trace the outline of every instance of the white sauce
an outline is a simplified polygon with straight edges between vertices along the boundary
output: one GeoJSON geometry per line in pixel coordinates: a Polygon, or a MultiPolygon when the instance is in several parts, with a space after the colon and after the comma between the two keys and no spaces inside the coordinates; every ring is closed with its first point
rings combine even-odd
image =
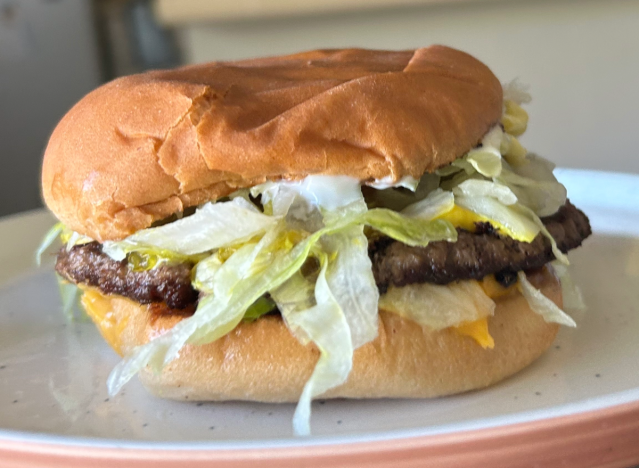
{"type": "Polygon", "coordinates": [[[362,199],[361,187],[358,179],[347,176],[334,176],[312,175],[299,182],[299,194],[314,204],[327,210],[333,210],[345,206],[362,199]]]}
{"type": "Polygon", "coordinates": [[[403,187],[408,189],[414,192],[418,186],[419,180],[409,176],[404,177],[398,181],[394,183],[392,176],[387,176],[381,179],[376,179],[373,183],[366,184],[376,189],[381,190],[392,188],[403,187]]]}

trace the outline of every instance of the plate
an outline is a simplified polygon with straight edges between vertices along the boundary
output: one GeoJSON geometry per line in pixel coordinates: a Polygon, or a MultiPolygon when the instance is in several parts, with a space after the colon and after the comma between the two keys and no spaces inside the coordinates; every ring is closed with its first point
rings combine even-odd
{"type": "Polygon", "coordinates": [[[526,466],[629,466],[639,462],[639,211],[639,175],[561,169],[556,172],[568,188],[571,200],[589,215],[596,234],[571,255],[573,277],[582,289],[589,309],[577,315],[578,329],[562,328],[553,347],[530,367],[492,388],[435,400],[318,401],[313,404],[312,438],[293,438],[290,424],[295,406],[233,402],[219,403],[168,402],[148,396],[137,381],[130,382],[118,396],[108,399],[105,380],[118,359],[89,322],[67,323],[61,313],[51,256],[39,270],[33,264],[33,253],[43,233],[55,221],[43,210],[9,218],[0,222],[0,459],[4,466],[169,466],[178,460],[197,468],[216,460],[234,466],[380,466],[526,466]]]}

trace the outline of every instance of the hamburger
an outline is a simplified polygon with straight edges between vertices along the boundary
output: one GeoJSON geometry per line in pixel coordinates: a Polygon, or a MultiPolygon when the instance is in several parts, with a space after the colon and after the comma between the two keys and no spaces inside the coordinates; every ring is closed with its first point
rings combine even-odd
{"type": "Polygon", "coordinates": [[[422,398],[453,394],[489,386],[528,366],[550,346],[560,325],[575,326],[574,320],[562,310],[562,293],[569,285],[566,252],[579,246],[591,232],[587,217],[568,201],[565,188],[554,178],[552,163],[526,150],[517,139],[526,130],[528,94],[516,82],[503,86],[484,64],[462,52],[439,45],[410,51],[320,50],[270,58],[204,64],[119,78],[89,93],[66,114],[51,136],[43,161],[42,188],[45,203],[61,222],[46,237],[40,253],[59,235],[63,242],[55,267],[63,282],[80,292],[82,305],[108,343],[124,358],[107,379],[111,395],[137,374],[150,393],[170,399],[298,402],[293,423],[296,434],[309,434],[310,402],[316,398],[422,398]]]}

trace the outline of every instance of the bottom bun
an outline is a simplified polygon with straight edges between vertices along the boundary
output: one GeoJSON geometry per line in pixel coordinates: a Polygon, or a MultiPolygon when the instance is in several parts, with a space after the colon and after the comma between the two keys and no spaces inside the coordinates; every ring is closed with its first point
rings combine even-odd
{"type": "MultiPolygon", "coordinates": [[[[494,349],[483,349],[471,337],[463,336],[451,329],[433,331],[392,313],[380,311],[379,337],[355,351],[352,371],[346,383],[324,394],[320,398],[417,398],[443,396],[489,386],[519,371],[537,359],[552,343],[558,330],[558,325],[546,323],[538,314],[532,312],[523,296],[515,290],[509,294],[497,299],[494,317],[489,317],[489,330],[495,342],[494,349]]],[[[320,354],[313,345],[303,346],[292,336],[279,316],[266,316],[250,323],[242,322],[236,329],[215,342],[200,346],[186,345],[178,358],[166,366],[159,376],[145,368],[138,377],[151,393],[163,398],[183,400],[245,400],[269,402],[296,402],[320,354]]],[[[100,301],[108,301],[111,323],[116,322],[121,330],[119,349],[124,353],[171,328],[182,317],[152,313],[151,306],[143,306],[124,298],[113,296],[101,296],[100,301]]],[[[561,283],[547,268],[529,278],[548,297],[561,307],[561,283]]]]}

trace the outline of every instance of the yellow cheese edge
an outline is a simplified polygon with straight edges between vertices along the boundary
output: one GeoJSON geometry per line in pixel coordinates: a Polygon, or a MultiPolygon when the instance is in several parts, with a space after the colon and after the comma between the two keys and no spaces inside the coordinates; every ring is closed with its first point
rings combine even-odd
{"type": "Polygon", "coordinates": [[[531,242],[534,238],[530,238],[519,235],[510,230],[509,228],[502,224],[486,217],[475,213],[459,206],[455,205],[451,210],[437,217],[437,219],[442,219],[450,222],[454,227],[463,229],[470,232],[476,232],[476,223],[480,222],[489,223],[495,228],[513,239],[524,242],[531,242]]]}
{"type": "Polygon", "coordinates": [[[121,356],[123,355],[122,348],[122,334],[128,322],[127,318],[120,320],[116,317],[112,310],[111,299],[107,296],[98,291],[83,288],[84,290],[81,300],[82,305],[89,316],[95,324],[105,341],[121,356]]]}
{"type": "MultiPolygon", "coordinates": [[[[463,336],[467,336],[473,338],[483,349],[493,349],[495,344],[493,339],[489,332],[488,325],[489,316],[475,321],[462,323],[452,328],[458,333],[463,336]]],[[[493,275],[489,275],[479,282],[486,295],[492,299],[496,299],[509,294],[516,289],[516,285],[505,287],[498,283],[493,275]]]]}
{"type": "Polygon", "coordinates": [[[483,318],[472,322],[465,322],[454,327],[455,332],[462,336],[468,336],[475,340],[483,349],[494,349],[494,340],[490,334],[488,328],[488,317],[483,318]]]}

